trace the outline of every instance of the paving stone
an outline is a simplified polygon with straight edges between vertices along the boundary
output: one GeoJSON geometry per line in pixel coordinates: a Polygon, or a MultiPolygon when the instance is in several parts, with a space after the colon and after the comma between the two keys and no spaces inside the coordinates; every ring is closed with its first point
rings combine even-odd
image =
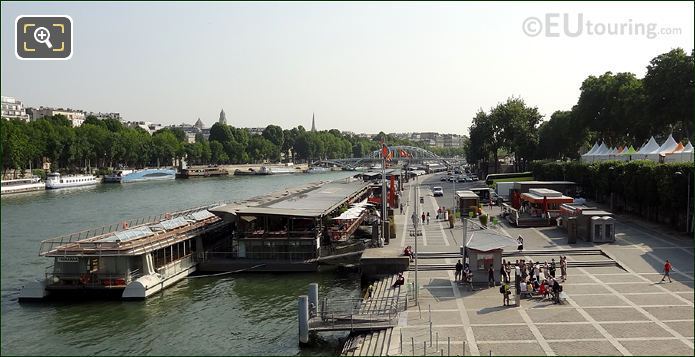
{"type": "Polygon", "coordinates": [[[586,308],[585,310],[594,320],[599,321],[631,321],[648,320],[642,313],[631,307],[627,308],[586,308]]]}
{"type": "Polygon", "coordinates": [[[693,289],[693,281],[679,281],[673,280],[672,284],[667,282],[660,283],[660,286],[664,287],[664,288],[674,292],[676,291],[680,292],[685,291],[692,291],[693,289]]]}
{"type": "Polygon", "coordinates": [[[534,323],[555,322],[582,322],[587,320],[576,310],[574,309],[527,309],[526,311],[529,316],[534,323]]]}
{"type": "Polygon", "coordinates": [[[568,294],[586,294],[607,293],[611,293],[608,289],[603,286],[598,284],[594,285],[568,285],[563,285],[563,290],[568,294]]]}
{"type": "Polygon", "coordinates": [[[666,307],[647,307],[643,309],[648,312],[657,319],[662,320],[677,320],[681,319],[692,318],[694,314],[694,308],[686,306],[670,306],[666,307]]]}
{"type": "MultiPolygon", "coordinates": [[[[666,325],[673,329],[680,334],[685,337],[691,338],[694,337],[694,329],[695,325],[693,321],[684,321],[682,322],[665,322],[666,325]]],[[[689,317],[692,318],[692,316],[689,317]]]]}
{"type": "Polygon", "coordinates": [[[474,326],[472,327],[476,340],[483,341],[495,341],[518,340],[536,340],[528,326],[474,326]]]}
{"type": "Polygon", "coordinates": [[[534,342],[535,343],[504,343],[500,344],[492,343],[479,343],[478,346],[481,356],[487,356],[491,352],[493,356],[498,355],[510,355],[514,356],[527,355],[534,356],[545,355],[544,351],[538,343],[534,342]]]}
{"type": "Polygon", "coordinates": [[[484,309],[476,311],[468,311],[469,320],[471,324],[488,324],[511,323],[524,323],[523,319],[517,310],[518,309],[508,309],[500,306],[498,310],[484,309]]]}
{"type": "Polygon", "coordinates": [[[693,356],[693,349],[687,346],[679,340],[669,340],[665,341],[651,340],[646,340],[642,341],[621,341],[620,343],[634,355],[646,355],[657,356],[670,355],[693,356]]]}
{"type": "MultiPolygon", "coordinates": [[[[462,324],[462,321],[459,312],[447,312],[433,311],[431,314],[433,324],[438,325],[458,324],[462,324]]],[[[408,325],[429,325],[430,313],[426,310],[422,310],[422,319],[420,319],[420,315],[418,311],[408,311],[408,325]]]]}
{"type": "Polygon", "coordinates": [[[678,292],[677,294],[682,297],[692,302],[695,301],[695,294],[692,292],[678,292]]]}
{"type": "MultiPolygon", "coordinates": [[[[625,273],[626,271],[618,267],[584,267],[580,269],[582,269],[588,274],[599,274],[620,273],[625,273]]],[[[569,271],[568,274],[569,276],[569,271]]]]}
{"type": "Polygon", "coordinates": [[[602,323],[601,325],[611,335],[616,338],[648,337],[671,337],[672,335],[667,331],[662,328],[655,323],[651,322],[645,323],[602,323]]]}
{"type": "Polygon", "coordinates": [[[592,325],[587,323],[579,325],[575,324],[561,325],[562,324],[544,325],[536,325],[543,337],[547,340],[581,339],[596,338],[604,338],[602,334],[592,325]]]}
{"type": "Polygon", "coordinates": [[[631,275],[600,275],[595,277],[604,283],[628,282],[637,282],[641,283],[645,281],[644,280],[637,276],[631,275]]]}
{"type": "Polygon", "coordinates": [[[684,302],[671,295],[665,293],[663,294],[635,295],[627,295],[626,297],[631,301],[638,305],[681,305],[685,304],[684,302]]]}
{"type": "Polygon", "coordinates": [[[562,341],[564,342],[549,342],[550,347],[558,356],[573,355],[584,355],[589,356],[604,355],[617,356],[622,354],[608,341],[580,341],[568,342],[562,341]]]}
{"type": "Polygon", "coordinates": [[[568,270],[568,275],[567,280],[562,284],[566,286],[571,286],[571,284],[578,283],[595,283],[595,280],[588,276],[581,273],[579,274],[570,275],[570,273],[568,270]]]}
{"type": "Polygon", "coordinates": [[[579,305],[583,307],[600,306],[628,306],[629,304],[617,296],[613,295],[599,295],[595,296],[585,295],[579,295],[575,296],[568,292],[569,297],[573,300],[579,305]]]}

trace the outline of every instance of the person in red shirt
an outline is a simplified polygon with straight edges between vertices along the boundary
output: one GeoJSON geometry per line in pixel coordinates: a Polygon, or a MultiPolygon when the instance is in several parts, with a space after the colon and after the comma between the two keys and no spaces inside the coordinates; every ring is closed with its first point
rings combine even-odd
{"type": "Polygon", "coordinates": [[[672,268],[671,263],[668,261],[670,260],[666,260],[664,267],[664,275],[661,280],[661,282],[664,282],[664,279],[668,277],[669,282],[673,282],[672,281],[670,277],[670,272],[672,268]]]}

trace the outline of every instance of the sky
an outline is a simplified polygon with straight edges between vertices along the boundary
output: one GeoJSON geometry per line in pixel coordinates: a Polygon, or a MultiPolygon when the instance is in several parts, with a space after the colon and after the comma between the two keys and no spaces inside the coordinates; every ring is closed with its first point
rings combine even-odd
{"type": "Polygon", "coordinates": [[[120,112],[125,120],[166,124],[194,123],[199,117],[207,127],[216,122],[223,107],[229,124],[238,127],[263,127],[272,123],[287,129],[299,125],[309,129],[315,112],[317,130],[336,129],[361,133],[431,131],[466,135],[473,117],[479,109],[487,110],[512,96],[523,98],[529,106],[537,106],[547,121],[555,110],[568,110],[576,103],[581,83],[587,76],[613,72],[632,72],[642,78],[651,59],[678,46],[690,52],[693,46],[693,2],[545,3],[393,3],[265,3],[179,2],[173,3],[1,2],[1,62],[0,84],[2,95],[16,97],[29,107],[48,106],[103,112],[120,112]],[[14,23],[16,16],[39,14],[71,15],[74,29],[74,54],[68,61],[21,61],[14,56],[14,23]],[[635,26],[655,26],[655,37],[635,26]],[[622,24],[622,34],[608,33],[622,24]]]}

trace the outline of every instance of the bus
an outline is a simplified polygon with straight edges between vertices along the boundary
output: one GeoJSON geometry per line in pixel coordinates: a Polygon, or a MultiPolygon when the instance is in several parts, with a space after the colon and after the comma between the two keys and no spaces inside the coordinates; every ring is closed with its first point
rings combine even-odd
{"type": "Polygon", "coordinates": [[[515,173],[509,173],[487,174],[485,182],[488,186],[495,187],[496,182],[509,182],[526,181],[530,181],[534,179],[532,172],[519,172],[515,173]]]}

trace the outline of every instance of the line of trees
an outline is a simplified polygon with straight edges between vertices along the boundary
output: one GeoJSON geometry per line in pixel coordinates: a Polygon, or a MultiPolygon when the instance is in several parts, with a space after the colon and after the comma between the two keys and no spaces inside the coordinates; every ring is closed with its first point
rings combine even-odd
{"type": "MultiPolygon", "coordinates": [[[[435,149],[380,133],[371,139],[350,135],[344,135],[336,129],[316,132],[307,131],[301,126],[290,129],[283,129],[276,125],[268,125],[260,135],[251,135],[247,129],[216,123],[211,127],[209,139],[198,133],[194,143],[188,143],[186,134],[181,128],[164,128],[151,135],[143,129],[126,127],[117,119],[100,120],[90,115],[80,127],[73,127],[68,119],[60,114],[30,122],[2,119],[0,123],[2,145],[3,173],[10,169],[21,171],[30,167],[40,168],[45,159],[50,162],[53,170],[79,171],[83,168],[94,168],[164,166],[172,165],[176,159],[186,158],[188,164],[236,164],[270,162],[288,161],[301,162],[332,158],[362,157],[379,148],[381,139],[392,145],[416,145],[429,149],[435,149]]],[[[435,148],[437,153],[443,156],[462,153],[462,149],[435,148]]]]}
{"type": "Polygon", "coordinates": [[[695,84],[692,77],[695,72],[695,51],[688,54],[682,49],[677,48],[651,59],[644,78],[638,78],[635,74],[627,72],[615,73],[607,72],[599,76],[590,76],[583,81],[577,104],[568,111],[555,111],[547,121],[542,122],[536,107],[528,107],[521,98],[511,98],[493,108],[487,113],[481,110],[476,115],[470,128],[470,137],[467,158],[470,163],[479,163],[484,171],[492,162],[491,167],[496,167],[498,153],[505,150],[514,156],[517,170],[525,169],[526,163],[534,159],[578,159],[581,150],[585,150],[598,140],[605,141],[608,146],[642,145],[651,135],[661,138],[671,133],[676,140],[693,141],[693,104],[695,100],[695,84]]]}

